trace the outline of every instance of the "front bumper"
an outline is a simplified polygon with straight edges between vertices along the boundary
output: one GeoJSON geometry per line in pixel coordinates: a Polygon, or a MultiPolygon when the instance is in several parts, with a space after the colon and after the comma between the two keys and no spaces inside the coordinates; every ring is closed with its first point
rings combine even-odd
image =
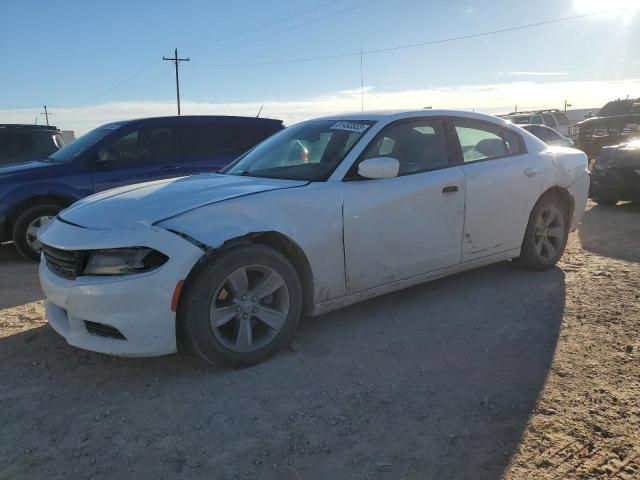
{"type": "Polygon", "coordinates": [[[115,248],[130,246],[145,246],[159,250],[169,256],[167,263],[152,272],[120,276],[80,276],[74,280],[65,279],[57,275],[42,260],[39,271],[41,285],[46,298],[45,309],[50,326],[71,345],[92,351],[121,356],[155,356],[173,353],[177,350],[176,343],[176,314],[171,309],[172,298],[177,283],[185,278],[193,266],[203,254],[201,250],[185,240],[163,229],[142,225],[120,232],[91,230],[73,226],[56,220],[47,226],[40,238],[43,242],[57,248],[72,250],[115,248]],[[110,330],[118,332],[125,338],[109,335],[110,330]],[[99,329],[91,328],[98,323],[99,329]]]}

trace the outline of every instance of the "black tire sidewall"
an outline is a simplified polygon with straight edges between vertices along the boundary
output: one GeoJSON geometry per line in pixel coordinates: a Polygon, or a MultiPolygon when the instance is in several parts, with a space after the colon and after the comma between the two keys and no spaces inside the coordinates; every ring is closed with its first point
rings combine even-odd
{"type": "Polygon", "coordinates": [[[552,268],[562,256],[567,243],[571,219],[569,207],[564,200],[560,198],[555,194],[547,194],[540,199],[535,206],[530,216],[522,246],[520,260],[527,268],[540,271],[552,268]],[[562,245],[555,257],[550,260],[546,260],[540,257],[535,249],[535,228],[536,222],[541,212],[551,206],[557,206],[563,215],[565,228],[562,245]]]}
{"type": "Polygon", "coordinates": [[[55,216],[63,209],[59,205],[49,204],[44,204],[31,207],[19,215],[13,226],[12,237],[14,244],[19,253],[31,260],[37,262],[40,260],[40,252],[37,252],[31,248],[26,239],[26,231],[30,223],[35,219],[41,216],[55,216]]]}
{"type": "Polygon", "coordinates": [[[272,248],[261,245],[247,245],[233,248],[202,261],[187,278],[180,300],[178,311],[179,328],[192,349],[207,361],[223,367],[240,368],[257,364],[267,359],[290,340],[299,323],[302,309],[302,298],[303,294],[300,280],[294,267],[285,257],[272,248]],[[271,342],[255,352],[245,353],[234,352],[224,347],[215,336],[211,328],[209,314],[211,302],[214,293],[219,284],[232,272],[243,265],[264,265],[274,269],[283,277],[289,291],[289,312],[283,328],[271,342]]]}

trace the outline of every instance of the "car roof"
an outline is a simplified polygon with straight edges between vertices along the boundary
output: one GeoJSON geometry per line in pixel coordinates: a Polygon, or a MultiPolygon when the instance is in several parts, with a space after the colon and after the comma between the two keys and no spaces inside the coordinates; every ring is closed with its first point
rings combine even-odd
{"type": "Polygon", "coordinates": [[[42,125],[26,124],[0,124],[0,129],[11,129],[32,130],[36,130],[43,131],[41,130],[52,131],[59,131],[59,129],[55,126],[42,125]]]}
{"type": "Polygon", "coordinates": [[[335,120],[388,121],[400,120],[406,118],[427,117],[438,117],[442,116],[464,118],[486,121],[504,126],[508,123],[503,119],[495,116],[479,113],[459,110],[437,109],[421,109],[419,110],[387,110],[349,113],[321,117],[312,120],[335,120]]]}
{"type": "Polygon", "coordinates": [[[259,117],[231,116],[219,115],[183,115],[179,116],[170,116],[148,117],[111,122],[101,126],[107,128],[115,128],[136,123],[161,123],[165,121],[170,121],[173,123],[196,123],[212,121],[235,123],[239,121],[248,123],[259,124],[282,124],[283,120],[259,117]]]}

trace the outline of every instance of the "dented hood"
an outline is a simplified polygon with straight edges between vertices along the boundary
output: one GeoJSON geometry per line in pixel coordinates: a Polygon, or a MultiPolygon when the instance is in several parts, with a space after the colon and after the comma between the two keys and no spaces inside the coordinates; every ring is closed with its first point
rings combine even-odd
{"type": "Polygon", "coordinates": [[[242,196],[269,191],[304,186],[309,182],[213,174],[203,174],[194,176],[170,179],[131,185],[110,190],[86,197],[60,213],[58,217],[65,221],[85,228],[98,229],[112,229],[140,223],[151,224],[202,206],[242,196]]]}

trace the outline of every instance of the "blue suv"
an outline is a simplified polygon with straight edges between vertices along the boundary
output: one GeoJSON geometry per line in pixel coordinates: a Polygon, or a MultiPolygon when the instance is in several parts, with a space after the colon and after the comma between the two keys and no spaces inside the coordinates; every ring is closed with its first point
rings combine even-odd
{"type": "Polygon", "coordinates": [[[28,258],[38,261],[41,247],[37,237],[39,228],[63,209],[80,199],[93,193],[123,185],[206,172],[216,172],[240,155],[271,135],[284,128],[282,121],[262,118],[218,116],[182,116],[143,119],[110,123],[89,132],[62,149],[41,160],[15,164],[0,167],[0,242],[13,240],[18,251],[28,258]]]}

